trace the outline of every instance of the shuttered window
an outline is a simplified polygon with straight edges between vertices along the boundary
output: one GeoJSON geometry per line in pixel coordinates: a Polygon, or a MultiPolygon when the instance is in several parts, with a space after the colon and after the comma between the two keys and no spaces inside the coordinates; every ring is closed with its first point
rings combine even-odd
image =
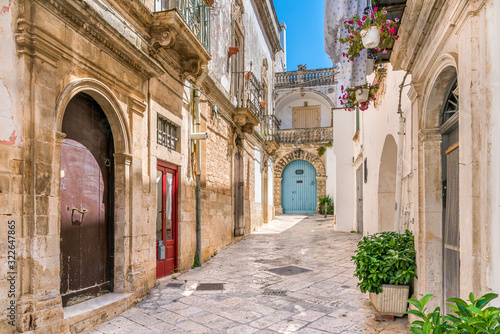
{"type": "Polygon", "coordinates": [[[321,122],[320,114],[321,108],[318,104],[318,106],[298,107],[292,107],[292,114],[293,128],[313,128],[320,127],[320,120],[321,122]]]}

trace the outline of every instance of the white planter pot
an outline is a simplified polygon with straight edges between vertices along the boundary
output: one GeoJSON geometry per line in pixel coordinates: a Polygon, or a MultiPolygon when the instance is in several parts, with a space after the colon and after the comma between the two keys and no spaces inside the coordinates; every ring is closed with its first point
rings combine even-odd
{"type": "Polygon", "coordinates": [[[380,41],[380,33],[379,29],[375,26],[371,26],[368,30],[363,29],[361,32],[362,42],[365,48],[369,49],[370,48],[374,48],[378,46],[380,41]]]}
{"type": "Polygon", "coordinates": [[[357,102],[362,103],[360,102],[365,102],[368,100],[369,94],[369,89],[358,88],[355,92],[356,96],[356,98],[357,102]]]}
{"type": "Polygon", "coordinates": [[[374,71],[375,61],[372,59],[367,59],[366,68],[366,75],[371,75],[374,71]]]}
{"type": "Polygon", "coordinates": [[[376,310],[382,315],[388,315],[402,317],[405,313],[407,311],[409,294],[409,286],[383,285],[383,292],[378,294],[370,293],[370,299],[376,310]]]}

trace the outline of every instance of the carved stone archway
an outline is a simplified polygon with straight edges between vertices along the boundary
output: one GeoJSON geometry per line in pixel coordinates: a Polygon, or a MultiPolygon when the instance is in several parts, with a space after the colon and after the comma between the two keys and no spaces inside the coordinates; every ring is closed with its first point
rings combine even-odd
{"type": "Polygon", "coordinates": [[[282,174],[285,167],[291,162],[295,160],[304,160],[310,162],[316,170],[317,174],[316,178],[317,182],[317,193],[318,197],[326,196],[326,179],[327,179],[325,167],[319,156],[302,150],[298,149],[282,157],[275,166],[274,171],[274,200],[275,212],[281,214],[283,213],[282,200],[282,174]]]}

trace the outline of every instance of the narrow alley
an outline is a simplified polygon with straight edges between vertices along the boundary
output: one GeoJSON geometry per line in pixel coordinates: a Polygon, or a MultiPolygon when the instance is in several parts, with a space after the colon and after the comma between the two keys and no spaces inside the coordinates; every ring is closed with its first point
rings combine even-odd
{"type": "Polygon", "coordinates": [[[368,294],[361,294],[356,286],[357,281],[353,276],[354,266],[350,259],[360,238],[358,234],[334,232],[331,219],[325,219],[318,215],[282,215],[256,232],[218,254],[204,264],[152,289],[151,294],[143,301],[93,332],[97,334],[128,333],[284,333],[406,333],[407,317],[390,322],[378,322],[374,320],[374,310],[368,299],[368,294]]]}

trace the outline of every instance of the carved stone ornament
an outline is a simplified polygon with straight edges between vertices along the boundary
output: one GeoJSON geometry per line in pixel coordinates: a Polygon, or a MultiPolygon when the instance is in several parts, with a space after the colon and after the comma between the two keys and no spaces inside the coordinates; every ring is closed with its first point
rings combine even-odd
{"type": "Polygon", "coordinates": [[[173,47],[176,41],[176,37],[177,33],[174,29],[166,27],[167,28],[153,30],[151,34],[152,34],[151,45],[157,50],[161,48],[163,48],[168,49],[173,47]]]}
{"type": "Polygon", "coordinates": [[[243,114],[236,114],[238,115],[234,115],[234,120],[237,125],[240,126],[240,127],[245,125],[247,121],[246,120],[246,116],[243,114]]]}
{"type": "Polygon", "coordinates": [[[202,72],[202,63],[200,59],[198,58],[190,58],[192,59],[184,60],[181,63],[181,64],[183,71],[196,77],[200,75],[202,72]]]}

